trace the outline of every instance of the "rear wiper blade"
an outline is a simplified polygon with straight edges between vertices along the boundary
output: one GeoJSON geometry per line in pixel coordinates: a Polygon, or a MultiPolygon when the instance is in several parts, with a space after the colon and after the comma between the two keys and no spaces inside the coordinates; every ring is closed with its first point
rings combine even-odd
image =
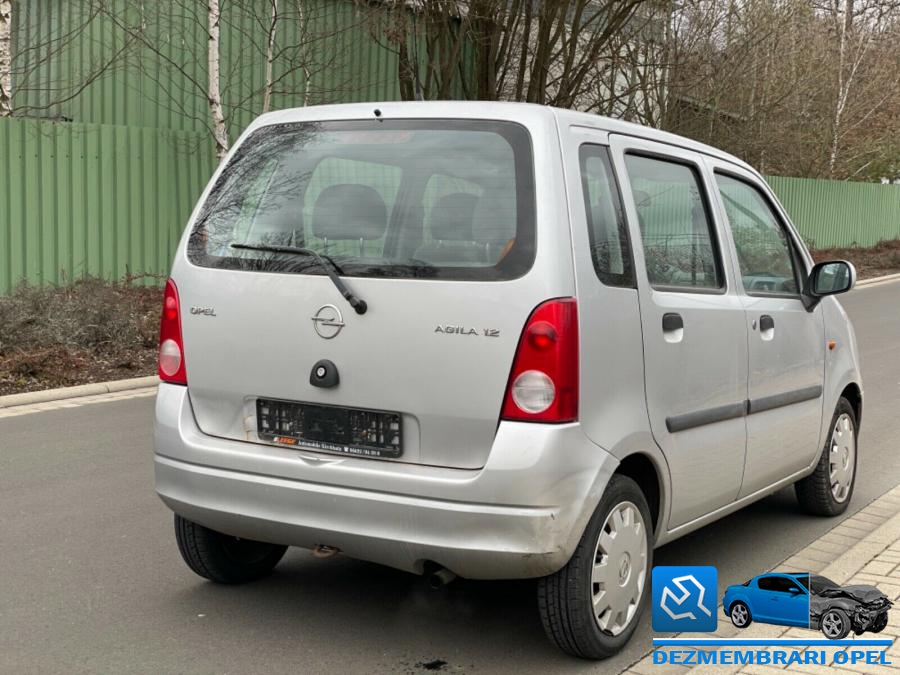
{"type": "Polygon", "coordinates": [[[367,310],[367,303],[352,293],[344,283],[339,275],[342,271],[338,265],[330,258],[308,248],[288,246],[264,245],[231,244],[231,248],[238,249],[309,256],[316,260],[318,264],[326,273],[336,288],[359,315],[365,314],[367,310]]]}

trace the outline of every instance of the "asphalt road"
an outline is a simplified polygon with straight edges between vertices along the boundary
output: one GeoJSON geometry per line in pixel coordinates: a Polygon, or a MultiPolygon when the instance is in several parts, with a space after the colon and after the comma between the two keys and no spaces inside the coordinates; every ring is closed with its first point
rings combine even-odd
{"type": "MultiPolygon", "coordinates": [[[[558,653],[545,639],[537,614],[533,582],[457,582],[439,591],[429,590],[422,579],[371,564],[342,559],[319,561],[303,550],[291,550],[271,578],[245,587],[220,587],[198,579],[183,565],[175,547],[171,515],[156,498],[152,485],[152,398],[145,398],[38,413],[0,421],[0,673],[257,673],[378,673],[461,672],[570,673],[619,671],[649,651],[652,634],[647,616],[623,655],[601,664],[581,662],[558,653]]],[[[900,282],[854,291],[844,302],[855,323],[862,352],[866,396],[858,480],[850,514],[900,482],[896,440],[900,434],[900,282]]],[[[656,564],[711,564],[717,566],[723,586],[766,570],[836,525],[839,519],[818,519],[799,514],[792,491],[785,490],[657,551],[656,564]]]]}

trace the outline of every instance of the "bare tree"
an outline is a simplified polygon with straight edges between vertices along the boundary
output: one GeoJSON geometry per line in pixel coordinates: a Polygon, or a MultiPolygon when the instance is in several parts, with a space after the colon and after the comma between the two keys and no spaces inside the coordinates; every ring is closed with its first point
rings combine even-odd
{"type": "Polygon", "coordinates": [[[0,115],[51,117],[65,117],[60,111],[106,75],[123,66],[132,42],[112,40],[99,43],[91,40],[90,34],[102,31],[100,15],[91,8],[91,0],[74,0],[60,4],[60,20],[52,22],[41,20],[48,10],[37,3],[0,1],[0,89],[0,115]],[[25,36],[13,36],[13,31],[25,27],[28,32],[25,36]],[[70,68],[60,68],[59,63],[69,58],[70,68]],[[72,52],[81,49],[81,58],[73,59],[72,52]]]}
{"type": "Polygon", "coordinates": [[[155,103],[208,130],[215,144],[218,158],[223,157],[231,143],[230,135],[253,117],[278,105],[306,105],[317,100],[329,100],[342,92],[345,85],[334,75],[343,56],[334,46],[343,31],[352,30],[354,26],[332,21],[332,14],[340,9],[337,3],[322,3],[319,14],[311,13],[306,0],[208,0],[202,4],[192,0],[173,0],[155,14],[147,9],[142,0],[89,0],[115,28],[137,44],[129,65],[155,84],[160,97],[155,103]],[[315,83],[318,75],[323,83],[315,83]]]}
{"type": "Polygon", "coordinates": [[[590,107],[594,97],[598,63],[610,57],[622,33],[634,30],[633,25],[645,19],[637,13],[638,8],[655,6],[648,0],[469,0],[421,0],[413,1],[390,2],[391,10],[387,13],[383,6],[369,7],[372,33],[398,54],[398,77],[403,98],[413,98],[418,88],[425,99],[448,98],[455,90],[459,98],[524,101],[567,107],[590,107]]]}
{"type": "Polygon", "coordinates": [[[683,0],[674,16],[672,35],[666,50],[667,94],[663,127],[730,150],[766,172],[813,177],[852,178],[879,177],[897,153],[900,119],[893,113],[900,105],[900,51],[896,50],[900,4],[897,0],[790,0],[683,0]]]}
{"type": "Polygon", "coordinates": [[[220,63],[221,59],[220,40],[220,29],[221,13],[219,0],[208,0],[208,98],[217,158],[221,161],[227,153],[229,146],[229,140],[222,102],[220,76],[220,63]]]}
{"type": "Polygon", "coordinates": [[[12,5],[11,0],[0,0],[0,117],[12,115],[11,96],[11,77],[12,57],[11,42],[12,20],[12,5]]]}
{"type": "Polygon", "coordinates": [[[273,71],[274,55],[279,16],[278,0],[269,0],[271,8],[271,19],[269,23],[266,43],[265,66],[265,83],[263,97],[262,112],[267,112],[270,110],[273,84],[273,71]]]}
{"type": "MultiPolygon", "coordinates": [[[[828,163],[828,174],[834,176],[842,141],[846,133],[848,104],[853,93],[860,88],[859,81],[873,50],[882,39],[886,38],[895,45],[900,36],[896,25],[900,3],[895,0],[832,0],[825,4],[822,10],[828,19],[837,43],[836,84],[830,121],[831,139],[828,163]]],[[[895,70],[891,85],[868,100],[863,115],[866,120],[883,105],[900,84],[900,72],[895,70]]]]}

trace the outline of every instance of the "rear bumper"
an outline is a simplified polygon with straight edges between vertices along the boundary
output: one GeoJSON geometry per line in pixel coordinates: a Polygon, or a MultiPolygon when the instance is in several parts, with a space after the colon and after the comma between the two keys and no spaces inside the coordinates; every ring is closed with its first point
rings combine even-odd
{"type": "Polygon", "coordinates": [[[464,577],[483,579],[538,577],[552,573],[567,563],[618,461],[587,439],[577,424],[557,426],[502,422],[485,468],[464,470],[343,457],[228,440],[205,435],[197,428],[186,388],[161,383],[156,406],[156,488],[160,497],[176,513],[216,530],[237,536],[309,548],[321,544],[338,547],[347,555],[421,574],[427,560],[443,566],[464,577]]]}

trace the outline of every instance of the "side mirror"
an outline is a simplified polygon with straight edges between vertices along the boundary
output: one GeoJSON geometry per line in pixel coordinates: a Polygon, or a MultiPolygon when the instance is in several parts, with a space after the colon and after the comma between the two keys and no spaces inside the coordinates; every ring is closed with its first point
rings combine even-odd
{"type": "Polygon", "coordinates": [[[815,298],[844,293],[850,290],[855,286],[857,275],[855,268],[851,262],[839,260],[818,263],[813,267],[809,276],[807,287],[809,295],[815,298]]]}

